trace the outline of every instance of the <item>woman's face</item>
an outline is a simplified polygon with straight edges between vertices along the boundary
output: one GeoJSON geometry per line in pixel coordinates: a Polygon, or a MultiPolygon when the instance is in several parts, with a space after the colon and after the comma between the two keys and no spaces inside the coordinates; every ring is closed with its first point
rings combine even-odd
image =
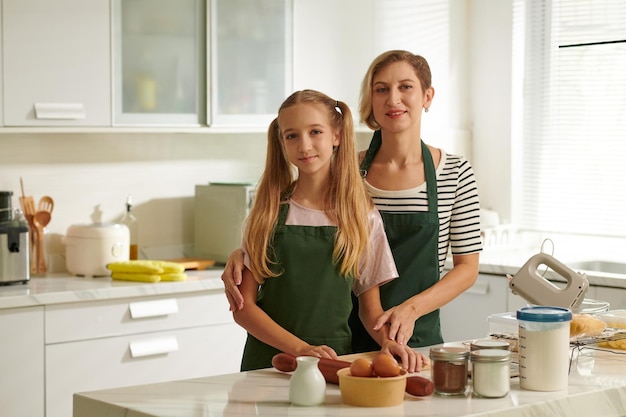
{"type": "Polygon", "coordinates": [[[320,105],[309,103],[300,103],[281,110],[278,119],[282,135],[284,149],[289,161],[298,168],[299,176],[306,175],[328,175],[330,171],[330,163],[333,153],[334,146],[338,146],[340,141],[339,132],[332,128],[325,108],[320,105]]]}
{"type": "Polygon", "coordinates": [[[434,92],[432,88],[422,91],[421,84],[412,66],[408,62],[401,61],[390,64],[378,72],[373,78],[372,93],[372,106],[374,117],[383,130],[398,133],[414,127],[420,129],[422,110],[430,106],[434,92]]]}

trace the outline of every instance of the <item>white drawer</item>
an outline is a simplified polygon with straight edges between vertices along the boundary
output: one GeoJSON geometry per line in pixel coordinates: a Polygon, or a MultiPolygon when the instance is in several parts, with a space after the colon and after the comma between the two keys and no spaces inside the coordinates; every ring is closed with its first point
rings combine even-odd
{"type": "Polygon", "coordinates": [[[45,317],[45,343],[49,344],[149,332],[209,325],[214,324],[233,323],[232,313],[229,311],[227,299],[223,292],[207,292],[203,293],[181,294],[99,301],[54,305],[46,306],[45,317]]]}
{"type": "Polygon", "coordinates": [[[72,397],[74,393],[102,389],[200,377],[228,373],[239,372],[246,332],[236,324],[201,327],[169,332],[158,332],[146,334],[50,345],[46,347],[46,417],[67,417],[72,415],[72,397]],[[153,343],[152,354],[134,358],[130,351],[133,344],[148,346],[153,343]],[[177,348],[172,350],[173,342],[177,348]]]}

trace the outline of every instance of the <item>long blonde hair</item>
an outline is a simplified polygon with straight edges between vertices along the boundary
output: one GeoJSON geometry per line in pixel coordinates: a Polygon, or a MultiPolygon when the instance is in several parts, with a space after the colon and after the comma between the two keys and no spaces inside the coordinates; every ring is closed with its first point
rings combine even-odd
{"type": "MultiPolygon", "coordinates": [[[[333,253],[333,261],[339,268],[340,275],[358,278],[361,262],[367,260],[369,232],[368,216],[373,204],[359,174],[353,121],[351,111],[345,103],[335,100],[320,92],[312,90],[302,90],[294,93],[285,100],[279,110],[279,115],[282,110],[300,103],[315,104],[325,109],[329,122],[333,129],[341,132],[339,145],[335,148],[331,163],[331,171],[327,190],[324,196],[324,211],[337,227],[333,253]]],[[[273,255],[273,236],[278,217],[280,204],[291,192],[297,180],[297,176],[284,151],[282,132],[276,117],[269,126],[266,162],[264,171],[257,188],[255,201],[248,218],[244,242],[250,257],[250,266],[255,279],[260,283],[267,277],[278,277],[283,272],[275,270],[276,261],[273,255]]]]}

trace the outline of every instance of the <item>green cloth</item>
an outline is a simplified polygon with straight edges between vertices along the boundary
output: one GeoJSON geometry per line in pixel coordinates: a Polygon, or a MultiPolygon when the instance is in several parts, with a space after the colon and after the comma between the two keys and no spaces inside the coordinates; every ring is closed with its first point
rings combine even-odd
{"type": "MultiPolygon", "coordinates": [[[[273,239],[274,253],[278,268],[277,272],[284,271],[280,276],[267,278],[261,286],[257,299],[257,305],[282,327],[312,345],[329,345],[340,355],[351,353],[351,332],[348,324],[348,320],[351,310],[352,279],[341,276],[335,267],[332,256],[336,227],[332,226],[307,226],[285,225],[289,204],[282,204],[273,239]]],[[[241,367],[241,371],[271,367],[271,358],[280,351],[248,334],[241,367]]]]}
{"type": "MultiPolygon", "coordinates": [[[[395,212],[380,210],[387,236],[400,278],[396,278],[380,287],[382,308],[386,310],[401,303],[437,283],[439,279],[438,250],[439,228],[437,186],[436,172],[431,154],[423,140],[421,143],[426,181],[428,204],[428,212],[395,212]]],[[[408,344],[412,347],[419,347],[443,343],[438,309],[416,320],[413,334],[408,344]]],[[[353,310],[350,320],[353,336],[353,352],[362,352],[376,350],[380,348],[367,332],[358,317],[358,299],[353,296],[353,310]]],[[[382,142],[381,131],[376,131],[361,165],[361,172],[365,176],[382,142]]]]}

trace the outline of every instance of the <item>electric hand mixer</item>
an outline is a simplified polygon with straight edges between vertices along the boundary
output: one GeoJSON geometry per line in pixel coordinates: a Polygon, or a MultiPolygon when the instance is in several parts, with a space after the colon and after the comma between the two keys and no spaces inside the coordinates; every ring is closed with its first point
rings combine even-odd
{"type": "Polygon", "coordinates": [[[509,282],[509,286],[513,294],[519,295],[532,304],[544,306],[554,306],[568,308],[576,311],[580,308],[589,285],[586,274],[577,273],[547,253],[540,253],[531,257],[519,270],[509,282]],[[553,270],[567,280],[567,284],[561,288],[552,283],[542,275],[537,272],[540,265],[545,265],[553,270]]]}

